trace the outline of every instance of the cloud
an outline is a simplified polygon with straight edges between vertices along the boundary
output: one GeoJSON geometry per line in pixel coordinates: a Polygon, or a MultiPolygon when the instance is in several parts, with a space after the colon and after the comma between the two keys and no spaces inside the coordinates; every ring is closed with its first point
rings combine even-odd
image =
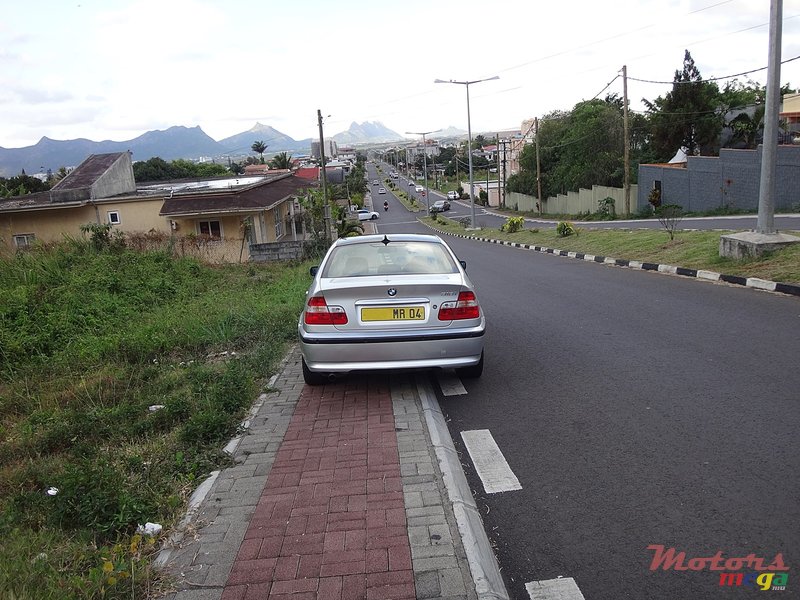
{"type": "Polygon", "coordinates": [[[13,87],[6,90],[8,94],[8,102],[21,102],[29,105],[52,104],[59,104],[72,101],[76,98],[69,92],[62,90],[56,90],[20,87],[13,87]]]}

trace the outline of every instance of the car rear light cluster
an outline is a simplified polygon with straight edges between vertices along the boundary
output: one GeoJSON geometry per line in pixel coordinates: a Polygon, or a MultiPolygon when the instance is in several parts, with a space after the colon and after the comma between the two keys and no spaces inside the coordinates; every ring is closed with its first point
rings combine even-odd
{"type": "Polygon", "coordinates": [[[463,291],[459,293],[457,301],[442,303],[437,318],[441,321],[459,320],[479,318],[480,314],[480,307],[473,291],[463,291]]]}
{"type": "Polygon", "coordinates": [[[305,323],[311,325],[342,325],[348,322],[347,316],[343,307],[339,306],[329,306],[323,296],[312,296],[308,301],[304,315],[305,323]]]}

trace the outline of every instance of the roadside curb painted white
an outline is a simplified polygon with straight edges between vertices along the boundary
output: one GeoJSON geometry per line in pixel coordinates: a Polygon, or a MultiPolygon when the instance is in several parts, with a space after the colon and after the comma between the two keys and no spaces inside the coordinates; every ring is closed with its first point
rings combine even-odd
{"type": "Polygon", "coordinates": [[[220,472],[219,470],[215,470],[198,486],[192,494],[188,502],[187,510],[178,525],[168,538],[167,542],[162,544],[162,547],[152,564],[157,568],[162,568],[168,563],[174,548],[178,548],[184,537],[186,529],[205,498],[212,488],[220,472]]]}
{"type": "Polygon", "coordinates": [[[670,265],[644,262],[600,256],[545,247],[467,235],[461,235],[443,231],[423,222],[429,228],[444,235],[524,249],[596,263],[693,278],[709,281],[718,281],[765,291],[781,293],[800,297],[800,284],[792,284],[725,274],[670,265]]]}
{"type": "MultiPolygon", "coordinates": [[[[194,490],[189,499],[186,511],[180,521],[162,545],[153,563],[154,567],[161,568],[166,566],[170,559],[174,549],[179,547],[184,537],[188,527],[204,500],[211,490],[221,470],[215,470],[194,490]]],[[[267,398],[267,391],[260,394],[248,413],[248,417],[241,423],[241,430],[249,429],[250,423],[267,398]]],[[[222,450],[230,456],[235,453],[244,435],[238,435],[230,440],[222,450]]],[[[286,354],[277,367],[277,372],[268,380],[267,389],[272,389],[278,377],[285,367],[290,353],[286,354]]]]}
{"type": "Polygon", "coordinates": [[[487,535],[477,506],[473,497],[443,415],[429,383],[421,378],[417,378],[417,387],[430,436],[452,507],[475,585],[477,597],[482,600],[508,600],[509,596],[504,584],[497,561],[487,535]]]}

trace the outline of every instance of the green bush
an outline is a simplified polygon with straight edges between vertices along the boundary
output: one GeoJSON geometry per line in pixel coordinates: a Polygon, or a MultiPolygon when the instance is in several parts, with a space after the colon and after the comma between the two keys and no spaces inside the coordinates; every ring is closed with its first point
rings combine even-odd
{"type": "Polygon", "coordinates": [[[576,231],[573,224],[569,222],[564,221],[557,223],[556,232],[559,237],[567,237],[576,233],[576,231]]]}
{"type": "Polygon", "coordinates": [[[649,204],[651,204],[654,209],[658,209],[661,206],[662,200],[661,190],[656,188],[652,188],[648,194],[648,200],[649,204]]]}
{"type": "Polygon", "coordinates": [[[613,220],[615,217],[615,200],[611,197],[607,197],[600,201],[597,213],[601,220],[613,220]]]}
{"type": "Polygon", "coordinates": [[[505,223],[501,226],[500,231],[508,233],[514,233],[522,230],[524,226],[524,217],[509,217],[505,223]]]}
{"type": "Polygon", "coordinates": [[[59,492],[53,498],[53,508],[51,512],[52,525],[67,529],[90,529],[98,533],[103,540],[112,541],[119,531],[132,531],[138,523],[144,523],[157,513],[157,499],[152,497],[148,498],[148,490],[143,486],[135,485],[139,482],[131,479],[117,466],[106,463],[103,456],[78,461],[68,465],[60,480],[59,492]]]}

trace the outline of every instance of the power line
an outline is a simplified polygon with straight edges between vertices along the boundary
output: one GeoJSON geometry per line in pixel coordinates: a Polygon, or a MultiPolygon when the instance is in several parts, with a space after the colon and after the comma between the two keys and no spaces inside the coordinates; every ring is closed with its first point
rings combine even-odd
{"type": "Polygon", "coordinates": [[[592,100],[596,99],[617,80],[620,76],[618,73],[606,86],[591,99],[592,100]]]}
{"type": "MultiPolygon", "coordinates": [[[[628,79],[634,81],[645,83],[670,85],[675,84],[687,84],[707,82],[718,81],[742,76],[766,70],[768,67],[764,67],[732,75],[711,78],[698,81],[659,81],[642,79],[628,76],[628,79]]],[[[800,59],[800,55],[794,57],[781,62],[781,65],[800,59]]]]}

